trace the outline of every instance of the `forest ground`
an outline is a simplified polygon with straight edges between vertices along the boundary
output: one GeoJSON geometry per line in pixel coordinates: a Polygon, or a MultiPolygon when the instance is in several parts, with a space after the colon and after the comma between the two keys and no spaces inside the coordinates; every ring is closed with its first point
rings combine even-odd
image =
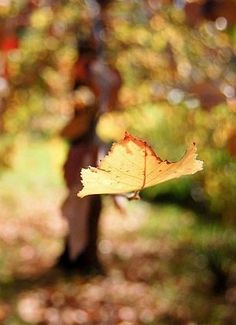
{"type": "Polygon", "coordinates": [[[104,197],[104,206],[100,226],[99,254],[106,271],[106,276],[82,277],[78,273],[67,275],[53,267],[63,247],[63,239],[66,233],[66,225],[60,214],[60,205],[66,195],[61,172],[61,168],[65,153],[65,145],[57,139],[45,142],[36,139],[29,145],[27,137],[21,137],[15,150],[13,167],[1,174],[0,207],[0,323],[8,325],[29,324],[203,324],[236,324],[235,306],[236,299],[236,238],[234,230],[201,218],[192,212],[173,205],[150,204],[142,201],[136,202],[122,201],[123,211],[117,210],[109,197],[104,197]],[[226,278],[226,288],[217,288],[217,282],[221,276],[226,278]],[[219,270],[214,272],[211,261],[219,270]]]}

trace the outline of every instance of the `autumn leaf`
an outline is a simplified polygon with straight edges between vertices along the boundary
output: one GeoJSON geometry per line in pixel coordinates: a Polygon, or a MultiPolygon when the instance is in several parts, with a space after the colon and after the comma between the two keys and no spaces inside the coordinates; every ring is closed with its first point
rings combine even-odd
{"type": "Polygon", "coordinates": [[[196,159],[197,155],[197,149],[194,143],[190,146],[184,156],[178,162],[171,162],[161,159],[146,142],[136,138],[126,132],[124,139],[117,143],[114,143],[108,155],[102,160],[97,168],[94,167],[82,168],[81,173],[83,188],[77,195],[81,198],[88,195],[99,194],[118,194],[132,192],[138,193],[142,189],[153,186],[165,181],[182,176],[195,173],[203,168],[203,162],[196,159]]]}

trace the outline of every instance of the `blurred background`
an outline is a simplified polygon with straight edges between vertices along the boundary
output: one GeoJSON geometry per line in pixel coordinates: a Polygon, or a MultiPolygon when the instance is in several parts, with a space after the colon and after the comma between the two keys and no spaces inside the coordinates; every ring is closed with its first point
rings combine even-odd
{"type": "Polygon", "coordinates": [[[0,324],[232,324],[236,323],[236,114],[236,1],[232,0],[96,0],[0,0],[0,324]],[[163,159],[176,160],[180,158],[189,144],[196,141],[200,159],[204,161],[204,170],[194,175],[171,181],[143,191],[139,202],[131,202],[119,197],[115,202],[108,195],[102,198],[96,197],[86,202],[89,209],[79,207],[77,198],[70,200],[80,181],[73,183],[86,159],[95,163],[97,152],[123,137],[125,131],[148,141],[163,159]],[[69,208],[80,234],[72,234],[73,227],[68,221],[63,202],[70,202],[69,208]],[[91,265],[95,271],[90,278],[91,265]],[[89,248],[89,254],[80,255],[89,248]],[[86,220],[82,226],[78,220],[86,220]]]}

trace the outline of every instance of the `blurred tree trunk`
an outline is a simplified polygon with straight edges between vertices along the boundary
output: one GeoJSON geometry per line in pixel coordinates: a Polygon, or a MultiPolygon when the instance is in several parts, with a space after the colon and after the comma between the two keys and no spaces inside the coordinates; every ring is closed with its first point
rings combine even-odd
{"type": "Polygon", "coordinates": [[[62,207],[62,213],[68,222],[69,230],[68,235],[66,239],[64,251],[60,257],[58,262],[59,266],[69,270],[76,269],[84,274],[101,272],[102,268],[99,262],[97,251],[98,231],[98,227],[101,210],[101,198],[99,195],[89,196],[82,199],[77,197],[78,192],[82,186],[80,178],[80,170],[84,167],[97,165],[99,153],[104,150],[104,146],[98,139],[96,135],[96,123],[100,115],[116,107],[118,92],[121,85],[121,79],[117,70],[113,68],[105,62],[104,47],[105,17],[104,12],[107,2],[93,1],[89,1],[89,10],[93,10],[92,3],[96,4],[101,9],[91,13],[93,21],[93,29],[90,37],[84,40],[80,40],[78,48],[79,54],[79,58],[75,65],[74,72],[75,85],[74,86],[74,116],[61,132],[61,135],[68,140],[70,147],[67,159],[64,168],[64,176],[69,192],[67,197],[62,207]]]}

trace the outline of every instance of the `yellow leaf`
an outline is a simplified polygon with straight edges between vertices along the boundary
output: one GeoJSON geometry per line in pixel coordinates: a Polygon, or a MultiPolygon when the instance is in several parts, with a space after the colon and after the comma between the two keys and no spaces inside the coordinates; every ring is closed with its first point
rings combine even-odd
{"type": "Polygon", "coordinates": [[[197,155],[197,149],[195,144],[193,143],[182,158],[178,161],[173,163],[166,160],[162,160],[145,141],[139,140],[126,132],[124,139],[117,143],[114,143],[110,151],[97,168],[96,167],[82,168],[81,173],[83,188],[77,195],[81,198],[88,195],[99,194],[117,194],[131,192],[137,193],[143,189],[171,179],[186,175],[195,173],[203,168],[203,162],[196,159],[197,155]]]}

